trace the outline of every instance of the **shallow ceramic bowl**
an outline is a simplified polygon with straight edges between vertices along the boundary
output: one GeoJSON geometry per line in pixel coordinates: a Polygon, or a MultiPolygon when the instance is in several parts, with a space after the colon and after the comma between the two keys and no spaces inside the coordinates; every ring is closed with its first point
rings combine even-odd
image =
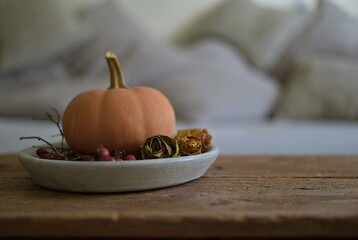
{"type": "Polygon", "coordinates": [[[39,185],[50,189],[75,192],[118,192],[144,190],[166,187],[181,184],[198,178],[204,175],[207,170],[218,156],[218,149],[214,147],[202,154],[175,158],[170,158],[147,160],[108,162],[102,162],[98,161],[94,162],[62,160],[50,160],[38,158],[34,148],[28,148],[19,152],[18,157],[19,161],[28,172],[35,183],[39,185]]]}

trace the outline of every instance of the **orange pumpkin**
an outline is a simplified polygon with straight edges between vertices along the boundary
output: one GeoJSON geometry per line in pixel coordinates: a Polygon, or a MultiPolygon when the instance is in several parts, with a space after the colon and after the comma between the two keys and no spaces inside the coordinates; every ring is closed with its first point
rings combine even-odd
{"type": "Polygon", "coordinates": [[[62,122],[65,139],[68,144],[72,149],[89,154],[95,152],[98,147],[102,145],[112,151],[116,149],[123,149],[128,153],[138,153],[140,146],[148,138],[155,135],[166,135],[170,136],[174,133],[175,127],[175,114],[172,106],[168,99],[160,92],[156,89],[145,87],[140,87],[128,88],[125,83],[120,65],[116,57],[113,53],[107,52],[105,55],[110,71],[110,85],[109,89],[93,90],[81,93],[70,102],[65,111],[62,122]]]}

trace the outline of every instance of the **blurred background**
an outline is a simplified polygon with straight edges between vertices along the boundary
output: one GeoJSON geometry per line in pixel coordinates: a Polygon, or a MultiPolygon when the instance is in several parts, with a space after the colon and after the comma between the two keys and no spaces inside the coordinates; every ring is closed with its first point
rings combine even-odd
{"type": "MultiPolygon", "coordinates": [[[[147,1],[139,0],[134,0],[130,1],[124,0],[119,0],[118,4],[122,5],[132,15],[134,19],[147,28],[152,30],[153,34],[162,39],[171,40],[177,35],[179,31],[191,24],[196,18],[208,11],[218,6],[223,0],[173,0],[169,1],[163,0],[151,0],[147,1]],[[161,10],[165,8],[165,12],[161,10]]],[[[251,0],[261,5],[276,8],[284,9],[291,8],[299,3],[313,9],[317,6],[317,1],[313,0],[251,0]]],[[[330,0],[346,11],[346,12],[352,15],[358,16],[358,2],[354,0],[330,0]]],[[[103,0],[85,0],[86,2],[90,1],[95,4],[103,0]]]]}
{"type": "Polygon", "coordinates": [[[261,153],[285,154],[334,153],[358,153],[358,98],[356,93],[358,89],[358,2],[354,0],[136,0],[26,0],[0,0],[0,151],[16,151],[26,145],[17,141],[20,135],[31,135],[39,131],[48,137],[55,129],[44,123],[32,123],[31,117],[43,114],[51,108],[55,108],[62,114],[70,100],[79,93],[90,89],[107,88],[109,76],[103,54],[108,50],[116,53],[121,63],[128,86],[140,85],[154,87],[165,93],[175,108],[179,128],[186,127],[207,127],[213,131],[217,144],[224,153],[256,154],[261,153]]]}

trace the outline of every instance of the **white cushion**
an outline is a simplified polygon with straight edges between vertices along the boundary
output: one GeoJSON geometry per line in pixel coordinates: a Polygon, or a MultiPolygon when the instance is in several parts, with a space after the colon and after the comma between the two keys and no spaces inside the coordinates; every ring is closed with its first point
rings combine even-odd
{"type": "Polygon", "coordinates": [[[209,36],[213,36],[229,42],[239,49],[257,66],[265,70],[272,70],[282,57],[289,45],[302,30],[311,16],[311,11],[302,7],[298,7],[287,9],[277,9],[255,3],[247,0],[243,1],[230,0],[224,2],[212,11],[202,17],[180,36],[180,41],[184,42],[188,42],[209,36]]]}
{"type": "Polygon", "coordinates": [[[25,67],[29,68],[39,64],[44,64],[52,60],[56,57],[63,56],[90,39],[91,35],[91,28],[82,23],[77,13],[72,10],[72,0],[51,1],[33,0],[29,1],[7,0],[1,0],[0,5],[0,73],[7,73],[20,70],[25,67]]]}
{"type": "Polygon", "coordinates": [[[213,122],[233,120],[246,121],[258,121],[266,118],[272,109],[278,95],[278,87],[273,79],[248,65],[245,60],[230,47],[220,41],[206,40],[197,45],[183,60],[184,61],[178,69],[162,76],[151,84],[166,94],[174,106],[178,118],[199,122],[213,122]]]}
{"type": "Polygon", "coordinates": [[[330,1],[327,0],[321,1],[314,18],[301,35],[295,40],[278,65],[275,70],[275,75],[284,82],[286,81],[285,77],[290,71],[296,59],[317,54],[325,54],[358,59],[358,19],[350,15],[334,3],[330,1]]]}
{"type": "Polygon", "coordinates": [[[322,5],[320,11],[320,17],[312,27],[298,43],[294,50],[294,55],[299,57],[304,55],[311,54],[325,53],[326,54],[332,54],[340,56],[353,57],[358,58],[358,19],[350,15],[331,1],[322,1],[322,5]]]}
{"type": "Polygon", "coordinates": [[[358,83],[357,79],[358,73],[358,61],[352,61],[332,56],[323,56],[308,57],[301,59],[294,65],[291,77],[287,79],[287,84],[283,91],[282,96],[279,101],[275,116],[280,118],[311,119],[329,118],[340,119],[358,119],[358,99],[357,95],[358,83]]]}

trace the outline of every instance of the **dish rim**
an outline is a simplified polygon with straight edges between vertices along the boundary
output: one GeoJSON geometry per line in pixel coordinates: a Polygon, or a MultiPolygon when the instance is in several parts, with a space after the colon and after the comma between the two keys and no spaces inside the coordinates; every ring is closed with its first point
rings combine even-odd
{"type": "Polygon", "coordinates": [[[122,166],[138,166],[152,164],[162,164],[171,163],[184,162],[191,161],[204,158],[208,158],[216,156],[219,154],[219,148],[215,146],[211,146],[209,150],[203,153],[194,155],[176,157],[174,158],[147,159],[140,159],[133,161],[85,161],[65,160],[61,160],[43,159],[35,156],[35,147],[30,147],[20,150],[17,155],[17,159],[41,163],[56,165],[61,165],[84,166],[107,166],[111,165],[122,166]]]}

